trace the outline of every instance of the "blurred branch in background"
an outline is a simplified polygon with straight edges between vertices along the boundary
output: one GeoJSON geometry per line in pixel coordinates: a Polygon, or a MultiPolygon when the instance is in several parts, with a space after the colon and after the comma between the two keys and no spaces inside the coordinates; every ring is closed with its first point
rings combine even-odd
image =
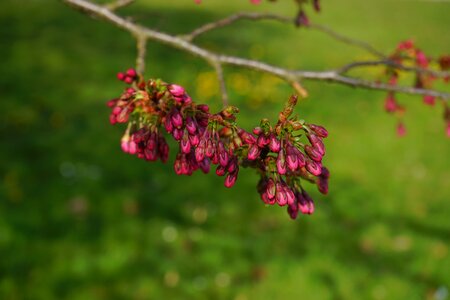
{"type": "MultiPolygon", "coordinates": [[[[213,66],[218,75],[222,92],[223,102],[227,104],[227,96],[223,82],[222,65],[226,64],[237,66],[271,74],[280,78],[291,84],[295,83],[297,88],[302,80],[308,80],[327,81],[359,88],[378,90],[410,94],[432,96],[446,100],[450,99],[450,93],[429,89],[387,84],[344,75],[350,70],[357,67],[368,66],[385,65],[395,69],[431,74],[438,77],[448,76],[448,72],[431,71],[424,69],[404,66],[391,61],[387,57],[367,43],[351,39],[335,32],[328,28],[318,25],[311,25],[311,28],[317,29],[328,34],[336,39],[348,44],[357,45],[383,60],[375,62],[361,62],[351,63],[338,69],[319,71],[293,70],[272,65],[254,60],[218,54],[196,45],[191,42],[195,37],[208,31],[231,24],[236,21],[244,18],[253,20],[270,19],[292,23],[294,19],[271,14],[239,13],[218,21],[204,25],[184,36],[175,36],[138,25],[114,13],[109,6],[101,6],[86,0],[64,0],[62,1],[89,15],[101,18],[129,32],[138,39],[138,53],[137,68],[141,74],[144,70],[143,57],[145,53],[145,41],[149,39],[160,42],[202,58],[213,66]]],[[[132,1],[117,1],[119,2],[128,4],[132,1]]]]}

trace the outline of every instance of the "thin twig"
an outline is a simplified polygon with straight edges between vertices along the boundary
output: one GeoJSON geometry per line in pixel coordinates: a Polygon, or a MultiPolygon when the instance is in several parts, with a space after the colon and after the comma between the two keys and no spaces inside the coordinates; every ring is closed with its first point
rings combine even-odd
{"type": "Polygon", "coordinates": [[[223,73],[222,65],[219,63],[215,64],[214,65],[218,80],[220,89],[221,90],[221,94],[223,105],[224,107],[228,106],[228,95],[225,80],[223,73]]]}
{"type": "Polygon", "coordinates": [[[378,66],[382,65],[383,66],[388,66],[397,69],[410,72],[414,72],[423,74],[427,74],[435,77],[444,78],[450,76],[450,72],[446,71],[438,71],[434,70],[415,67],[411,67],[399,64],[391,60],[381,60],[379,61],[366,61],[354,62],[346,65],[338,69],[338,74],[344,74],[352,69],[360,67],[378,66]]]}
{"type": "Polygon", "coordinates": [[[347,44],[353,45],[363,49],[377,57],[381,59],[386,59],[387,57],[384,53],[376,49],[372,46],[366,42],[354,39],[346,36],[342,34],[338,33],[331,29],[323,25],[315,24],[310,24],[308,27],[322,32],[327,34],[335,39],[347,44]]]}
{"type": "Polygon", "coordinates": [[[360,87],[368,89],[372,89],[397,92],[410,94],[427,95],[438,97],[444,99],[450,99],[450,93],[418,88],[390,85],[344,76],[335,70],[327,71],[315,71],[293,70],[288,69],[271,65],[263,62],[236,57],[217,54],[195,45],[183,38],[156,31],[152,29],[138,25],[114,13],[106,8],[85,0],[62,0],[66,3],[90,15],[96,16],[105,20],[127,31],[136,36],[144,36],[149,39],[165,44],[192,54],[214,64],[227,64],[246,68],[271,74],[289,82],[293,80],[300,81],[306,79],[334,82],[355,87],[360,87]]]}
{"type": "Polygon", "coordinates": [[[112,11],[116,10],[120,8],[128,5],[135,1],[133,0],[117,0],[113,2],[105,5],[106,8],[112,11]]]}
{"type": "Polygon", "coordinates": [[[146,45],[147,39],[145,35],[140,35],[136,37],[137,43],[137,52],[136,65],[136,69],[138,74],[144,74],[145,68],[146,45]]]}
{"type": "Polygon", "coordinates": [[[290,23],[294,24],[294,20],[295,19],[279,15],[268,13],[241,12],[229,16],[223,19],[218,20],[201,26],[190,33],[183,36],[187,41],[191,41],[200,35],[212,30],[223,27],[227,26],[239,20],[245,19],[254,20],[264,20],[262,19],[274,20],[286,23],[290,23]]]}

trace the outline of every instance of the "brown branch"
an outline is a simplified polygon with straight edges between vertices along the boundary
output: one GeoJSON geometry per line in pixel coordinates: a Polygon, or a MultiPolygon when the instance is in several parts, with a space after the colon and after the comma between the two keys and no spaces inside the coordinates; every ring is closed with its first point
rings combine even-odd
{"type": "Polygon", "coordinates": [[[106,8],[90,2],[86,0],[64,0],[62,1],[90,15],[99,17],[127,31],[136,36],[142,36],[147,38],[170,46],[192,54],[205,60],[213,64],[227,64],[246,68],[271,74],[280,78],[288,82],[299,81],[307,79],[312,80],[319,80],[339,83],[349,86],[411,94],[425,95],[429,95],[445,99],[450,99],[450,93],[436,91],[402,86],[395,86],[344,76],[340,72],[335,70],[327,71],[314,71],[292,70],[271,65],[263,62],[236,57],[217,54],[195,45],[183,38],[156,31],[147,27],[143,27],[121,17],[106,8]]]}
{"type": "Polygon", "coordinates": [[[450,76],[450,72],[446,71],[438,71],[434,70],[415,67],[411,67],[402,65],[391,60],[381,60],[379,61],[369,61],[353,62],[342,67],[337,71],[341,74],[344,74],[351,70],[355,68],[362,67],[377,66],[381,65],[384,66],[388,66],[397,69],[409,72],[415,72],[430,75],[435,77],[444,78],[450,76]]]}
{"type": "Polygon", "coordinates": [[[331,29],[323,25],[315,24],[310,24],[308,27],[322,32],[337,40],[347,44],[356,46],[363,49],[377,57],[381,59],[385,59],[387,58],[385,54],[371,46],[369,43],[351,38],[339,33],[338,33],[331,29]]]}
{"type": "Polygon", "coordinates": [[[290,23],[294,24],[294,20],[295,19],[279,15],[268,13],[241,12],[240,12],[219,20],[201,26],[190,33],[183,36],[187,41],[191,41],[200,35],[212,30],[223,27],[227,26],[239,20],[245,19],[254,20],[261,20],[266,19],[279,21],[285,23],[290,23]]]}
{"type": "Polygon", "coordinates": [[[215,70],[217,75],[219,86],[221,93],[222,100],[223,104],[224,107],[228,106],[228,95],[226,87],[225,80],[223,73],[222,65],[219,63],[215,64],[214,63],[215,70]]]}
{"type": "Polygon", "coordinates": [[[113,2],[105,5],[106,8],[112,11],[116,10],[120,8],[128,5],[134,2],[134,0],[117,0],[113,2]]]}
{"type": "Polygon", "coordinates": [[[136,67],[137,73],[143,75],[145,70],[145,65],[146,45],[147,39],[145,35],[140,35],[136,37],[137,43],[137,50],[136,67]]]}

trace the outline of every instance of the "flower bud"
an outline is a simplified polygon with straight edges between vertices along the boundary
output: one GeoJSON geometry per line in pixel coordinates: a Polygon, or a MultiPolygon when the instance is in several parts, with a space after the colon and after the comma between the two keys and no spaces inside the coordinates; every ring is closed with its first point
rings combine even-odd
{"type": "Polygon", "coordinates": [[[307,145],[304,147],[305,151],[309,157],[313,160],[317,162],[321,162],[322,158],[322,155],[314,148],[309,145],[307,145]]]}
{"type": "Polygon", "coordinates": [[[298,214],[298,208],[297,204],[293,204],[295,205],[289,205],[287,209],[289,215],[291,219],[295,220],[297,218],[298,214]]]}
{"type": "Polygon", "coordinates": [[[199,144],[195,150],[195,158],[197,162],[198,162],[202,161],[205,157],[205,151],[204,144],[206,143],[202,143],[203,139],[199,144]]]}
{"type": "Polygon", "coordinates": [[[192,117],[188,116],[186,119],[186,128],[188,132],[188,133],[192,135],[196,133],[197,129],[197,127],[192,117]]]}
{"type": "Polygon", "coordinates": [[[284,206],[288,203],[287,201],[287,197],[285,189],[284,189],[282,184],[279,182],[277,183],[276,184],[276,202],[277,202],[279,206],[284,206]]]}
{"type": "Polygon", "coordinates": [[[136,70],[132,68],[131,68],[126,71],[126,75],[130,77],[136,77],[137,75],[136,70]]]}
{"type": "Polygon", "coordinates": [[[273,199],[275,197],[276,193],[276,186],[274,180],[271,178],[269,178],[267,182],[266,190],[265,190],[267,195],[269,199],[273,199]]]}
{"type": "Polygon", "coordinates": [[[187,132],[183,135],[182,141],[181,139],[180,143],[181,151],[186,154],[190,153],[191,149],[191,146],[187,132]]]}
{"type": "Polygon", "coordinates": [[[257,140],[257,144],[260,148],[264,148],[265,146],[269,144],[270,140],[271,139],[263,134],[260,134],[257,140]]]}
{"type": "Polygon", "coordinates": [[[237,179],[238,173],[237,169],[235,172],[230,173],[226,176],[225,181],[224,183],[225,187],[230,188],[234,185],[237,179]]]}
{"type": "Polygon", "coordinates": [[[208,174],[210,170],[210,162],[209,160],[205,158],[204,160],[198,163],[198,164],[200,168],[204,174],[208,174]]]}
{"type": "Polygon", "coordinates": [[[177,109],[174,109],[174,110],[171,116],[171,121],[174,127],[179,128],[181,128],[183,124],[183,119],[180,113],[177,109]]]}
{"type": "Polygon", "coordinates": [[[198,145],[200,140],[199,139],[198,135],[194,134],[196,135],[189,135],[189,140],[191,144],[191,146],[196,146],[198,145]]]}
{"type": "Polygon", "coordinates": [[[278,152],[277,162],[276,160],[277,169],[278,173],[282,175],[286,174],[286,167],[285,156],[284,149],[281,149],[279,153],[278,152]]]}
{"type": "Polygon", "coordinates": [[[280,151],[281,147],[281,143],[274,134],[272,134],[270,135],[269,148],[272,152],[277,153],[280,151]]]}
{"type": "Polygon", "coordinates": [[[259,135],[263,132],[262,131],[261,127],[255,127],[252,131],[255,135],[259,135]]]}
{"type": "Polygon", "coordinates": [[[221,165],[218,165],[216,169],[216,173],[218,176],[222,176],[226,174],[226,168],[221,165]]]}
{"type": "Polygon", "coordinates": [[[241,138],[244,143],[249,144],[254,144],[256,141],[255,137],[249,133],[244,130],[239,130],[238,133],[239,137],[241,138]]]}
{"type": "Polygon", "coordinates": [[[327,194],[328,192],[328,179],[324,177],[320,176],[319,176],[317,181],[317,185],[319,192],[321,192],[323,194],[327,194]]]}
{"type": "Polygon", "coordinates": [[[326,138],[328,135],[328,131],[323,127],[318,125],[310,124],[309,127],[316,135],[322,138],[326,138]]]}
{"type": "Polygon", "coordinates": [[[227,165],[229,161],[229,156],[221,140],[220,142],[219,140],[218,144],[218,148],[217,149],[219,161],[220,165],[225,166],[223,167],[227,166],[227,165]]]}
{"type": "Polygon", "coordinates": [[[321,163],[308,159],[306,161],[306,168],[308,172],[315,176],[319,176],[321,173],[321,163]]]}
{"type": "Polygon", "coordinates": [[[260,153],[261,153],[261,149],[259,148],[257,144],[253,144],[249,147],[248,154],[248,159],[250,160],[254,160],[259,157],[260,153]]]}
{"type": "Polygon", "coordinates": [[[211,158],[213,157],[215,152],[215,148],[213,142],[211,138],[209,138],[206,143],[205,155],[209,158],[211,158]]]}
{"type": "Polygon", "coordinates": [[[287,204],[291,206],[291,205],[295,205],[295,201],[296,201],[295,195],[294,193],[289,186],[286,185],[285,188],[285,190],[287,198],[287,204]]]}
{"type": "Polygon", "coordinates": [[[169,115],[168,114],[165,118],[164,122],[164,126],[167,132],[168,133],[172,133],[173,129],[174,128],[169,115]]]}
{"type": "Polygon", "coordinates": [[[126,75],[122,72],[118,72],[120,73],[117,73],[117,78],[121,81],[123,81],[124,80],[126,75]]]}
{"type": "Polygon", "coordinates": [[[308,194],[304,190],[300,193],[297,193],[297,202],[298,208],[302,213],[303,214],[312,214],[314,211],[314,204],[312,200],[308,194]]]}
{"type": "Polygon", "coordinates": [[[428,105],[433,106],[434,106],[435,102],[435,97],[433,96],[428,95],[424,95],[423,98],[423,102],[428,105]]]}
{"type": "Polygon", "coordinates": [[[401,137],[405,136],[407,132],[406,129],[406,128],[403,122],[399,122],[397,126],[397,134],[400,138],[401,137]]]}
{"type": "Polygon", "coordinates": [[[183,130],[178,128],[175,128],[172,133],[175,140],[180,141],[182,139],[183,135],[183,130]]]}
{"type": "Polygon", "coordinates": [[[168,90],[171,95],[175,97],[181,97],[185,95],[185,91],[183,87],[180,86],[175,84],[172,84],[168,86],[168,90]]]}

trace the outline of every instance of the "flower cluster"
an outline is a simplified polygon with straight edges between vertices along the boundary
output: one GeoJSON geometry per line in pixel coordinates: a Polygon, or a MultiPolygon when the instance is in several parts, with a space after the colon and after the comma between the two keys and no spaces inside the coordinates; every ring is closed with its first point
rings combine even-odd
{"type": "Polygon", "coordinates": [[[225,187],[232,187],[237,180],[240,167],[255,168],[261,175],[258,190],[264,203],[271,205],[276,203],[281,206],[287,206],[289,215],[295,220],[299,211],[305,214],[311,214],[314,210],[314,203],[302,186],[302,181],[308,181],[316,184],[320,192],[324,194],[328,192],[329,171],[321,165],[325,151],[323,140],[329,133],[321,126],[310,124],[291,115],[298,99],[294,96],[290,98],[273,127],[267,119],[262,120],[259,127],[254,128],[252,133],[246,131],[236,125],[237,108],[230,106],[215,114],[210,113],[208,106],[203,104],[197,105],[181,86],[174,84],[168,84],[158,80],[143,81],[132,68],[124,73],[119,73],[118,78],[131,86],[127,87],[119,97],[109,101],[108,105],[111,109],[110,124],[129,123],[120,143],[123,151],[148,161],[160,160],[166,163],[169,155],[169,146],[165,137],[170,136],[176,141],[178,148],[174,164],[175,173],[179,175],[189,175],[199,169],[208,174],[213,164],[216,175],[225,177],[224,183],[225,187]]]}
{"type": "MultiPolygon", "coordinates": [[[[407,40],[399,43],[396,49],[389,58],[393,62],[400,65],[412,66],[425,71],[431,69],[430,67],[433,62],[433,59],[426,55],[420,48],[416,47],[412,40],[407,40]]],[[[404,106],[400,105],[396,99],[394,92],[388,92],[384,105],[386,112],[396,115],[399,119],[397,127],[397,133],[400,137],[406,134],[406,128],[402,120],[402,117],[406,110],[404,106]]],[[[415,82],[414,86],[417,88],[422,88],[431,89],[434,82],[438,79],[430,73],[417,71],[415,75],[415,82]]],[[[385,74],[390,85],[396,85],[398,82],[400,74],[399,69],[390,66],[386,68],[385,74]]],[[[448,70],[450,67],[450,56],[442,56],[440,59],[436,60],[442,70],[448,70]]],[[[429,95],[423,95],[423,103],[427,105],[434,106],[436,101],[436,97],[429,95]]],[[[445,77],[443,82],[448,82],[450,77],[445,77]]],[[[445,109],[447,109],[447,104],[444,103],[445,109]]]]}

